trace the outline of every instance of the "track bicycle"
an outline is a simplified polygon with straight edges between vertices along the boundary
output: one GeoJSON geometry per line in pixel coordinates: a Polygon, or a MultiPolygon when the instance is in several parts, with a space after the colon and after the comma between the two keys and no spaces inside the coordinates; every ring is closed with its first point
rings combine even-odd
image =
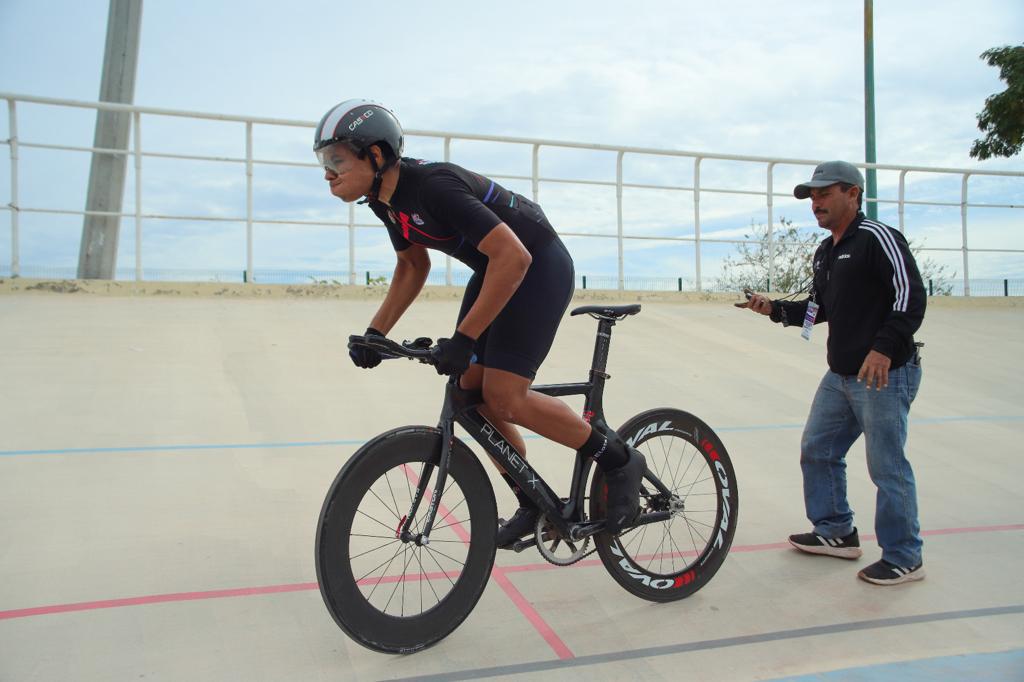
{"type": "MultiPolygon", "coordinates": [[[[474,608],[488,581],[495,557],[498,520],[492,484],[478,456],[453,433],[456,422],[505,470],[541,511],[533,535],[512,546],[516,552],[534,546],[548,562],[569,566],[596,550],[604,567],[621,586],[638,597],[657,602],[677,601],[694,593],[713,577],[728,553],[737,525],[738,502],[736,477],[724,444],[708,425],[690,413],[671,408],[656,408],[637,414],[616,430],[620,437],[646,456],[647,466],[641,490],[640,517],[615,536],[605,530],[606,489],[600,468],[577,454],[568,495],[561,498],[480,412],[481,392],[461,389],[455,376],[447,382],[438,426],[403,426],[381,434],[363,445],[344,465],[328,490],[318,522],[315,555],[318,584],[328,610],[341,629],[359,644],[384,653],[411,653],[437,643],[461,624],[474,608]]],[[[641,305],[576,307],[570,315],[588,314],[599,321],[592,364],[587,382],[532,386],[532,390],[553,396],[584,395],[584,418],[606,430],[603,399],[612,326],[641,309],[641,305]]],[[[350,336],[350,344],[375,348],[385,359],[406,358],[433,365],[430,338],[400,343],[381,336],[350,336]]]]}

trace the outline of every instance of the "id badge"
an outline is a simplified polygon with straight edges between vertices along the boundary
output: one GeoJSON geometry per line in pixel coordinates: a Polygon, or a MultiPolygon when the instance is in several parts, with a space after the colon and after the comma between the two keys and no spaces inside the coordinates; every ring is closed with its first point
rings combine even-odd
{"type": "Polygon", "coordinates": [[[808,300],[801,334],[802,338],[809,341],[813,328],[819,307],[813,300],[808,300]]]}

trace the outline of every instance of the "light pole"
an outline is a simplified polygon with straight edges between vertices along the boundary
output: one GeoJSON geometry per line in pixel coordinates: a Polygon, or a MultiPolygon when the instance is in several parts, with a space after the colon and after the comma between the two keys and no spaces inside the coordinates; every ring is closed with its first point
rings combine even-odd
{"type": "MultiPolygon", "coordinates": [[[[864,0],[864,23],[865,119],[865,161],[870,164],[874,164],[876,160],[875,116],[874,107],[874,71],[873,48],[873,0],[864,0]]],[[[877,205],[876,170],[869,167],[866,171],[866,212],[869,219],[877,220],[877,205]]]]}

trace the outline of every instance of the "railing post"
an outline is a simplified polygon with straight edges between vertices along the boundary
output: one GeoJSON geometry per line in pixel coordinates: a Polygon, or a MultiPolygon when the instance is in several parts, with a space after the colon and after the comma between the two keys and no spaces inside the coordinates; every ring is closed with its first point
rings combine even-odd
{"type": "Polygon", "coordinates": [[[618,290],[624,290],[624,250],[623,227],[623,163],[624,151],[619,151],[617,155],[616,164],[616,195],[617,217],[617,247],[618,269],[618,290]]]}
{"type": "Polygon", "coordinates": [[[246,262],[247,282],[252,283],[254,278],[253,267],[253,125],[251,121],[247,121],[245,125],[246,137],[246,161],[245,165],[246,181],[246,262]]]}
{"type": "MultiPolygon", "coordinates": [[[[450,287],[452,284],[452,256],[445,254],[445,285],[450,287]]],[[[444,139],[444,162],[450,162],[450,148],[451,138],[447,135],[444,139]]]]}
{"type": "Polygon", "coordinates": [[[901,233],[905,231],[904,216],[905,218],[905,178],[908,171],[906,170],[902,170],[899,175],[898,196],[898,214],[899,222],[898,227],[901,233]]]}
{"type": "Polygon", "coordinates": [[[348,231],[349,243],[348,256],[349,262],[348,266],[349,276],[349,285],[356,285],[355,256],[355,203],[349,203],[348,231]]]}
{"type": "MultiPolygon", "coordinates": [[[[142,252],[142,155],[141,130],[141,113],[137,110],[133,112],[134,134],[134,151],[135,189],[135,213],[134,217],[135,227],[135,281],[142,281],[143,277],[142,252]]],[[[113,276],[116,280],[116,269],[113,276]]]]}
{"type": "MultiPolygon", "coordinates": [[[[767,235],[768,257],[768,280],[770,284],[775,279],[774,274],[774,227],[773,204],[773,170],[776,162],[769,162],[767,168],[767,194],[768,216],[767,235]]],[[[771,292],[770,285],[768,291],[771,292]]]]}
{"type": "Polygon", "coordinates": [[[16,109],[15,99],[8,99],[10,144],[9,148],[11,168],[11,200],[10,204],[11,212],[11,271],[12,277],[20,277],[19,230],[18,176],[18,143],[16,109]]]}
{"type": "Polygon", "coordinates": [[[964,296],[968,298],[971,294],[970,291],[969,268],[969,257],[967,227],[967,210],[968,188],[968,181],[970,173],[963,173],[962,186],[961,207],[962,229],[962,250],[964,270],[963,281],[964,279],[964,296]]]}
{"type": "Polygon", "coordinates": [[[697,292],[702,292],[701,265],[701,238],[700,215],[700,166],[702,157],[695,157],[694,168],[694,191],[695,245],[695,287],[697,292]]]}
{"type": "Polygon", "coordinates": [[[540,145],[535,143],[532,150],[532,164],[531,175],[532,199],[535,203],[539,203],[539,153],[540,145]]]}

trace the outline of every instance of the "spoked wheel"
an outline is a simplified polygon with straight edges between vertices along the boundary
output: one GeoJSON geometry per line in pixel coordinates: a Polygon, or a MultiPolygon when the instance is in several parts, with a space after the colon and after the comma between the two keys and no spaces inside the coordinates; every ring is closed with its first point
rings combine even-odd
{"type": "Polygon", "coordinates": [[[416,543],[434,493],[441,438],[436,428],[408,427],[383,434],[363,446],[342,469],[329,490],[320,515],[316,541],[316,568],[321,594],[334,620],[355,641],[375,651],[407,654],[434,644],[449,634],[471,613],[488,580],[495,556],[496,506],[491,484],[477,457],[458,439],[453,444],[447,481],[437,502],[438,508],[428,544],[416,543]],[[421,481],[426,481],[426,491],[405,534],[401,533],[421,481]]]}
{"type": "MultiPolygon", "coordinates": [[[[661,513],[663,520],[628,529],[616,537],[602,532],[594,537],[601,560],[617,582],[636,596],[653,601],[673,601],[691,595],[711,579],[727,555],[737,526],[738,498],[734,471],[723,443],[706,424],[691,414],[675,409],[661,408],[642,413],[632,418],[618,430],[620,436],[645,456],[649,473],[654,475],[670,490],[671,496],[662,495],[649,480],[644,480],[641,503],[642,514],[661,513]]],[[[601,471],[595,468],[590,497],[591,518],[605,518],[606,491],[601,471]]]]}

